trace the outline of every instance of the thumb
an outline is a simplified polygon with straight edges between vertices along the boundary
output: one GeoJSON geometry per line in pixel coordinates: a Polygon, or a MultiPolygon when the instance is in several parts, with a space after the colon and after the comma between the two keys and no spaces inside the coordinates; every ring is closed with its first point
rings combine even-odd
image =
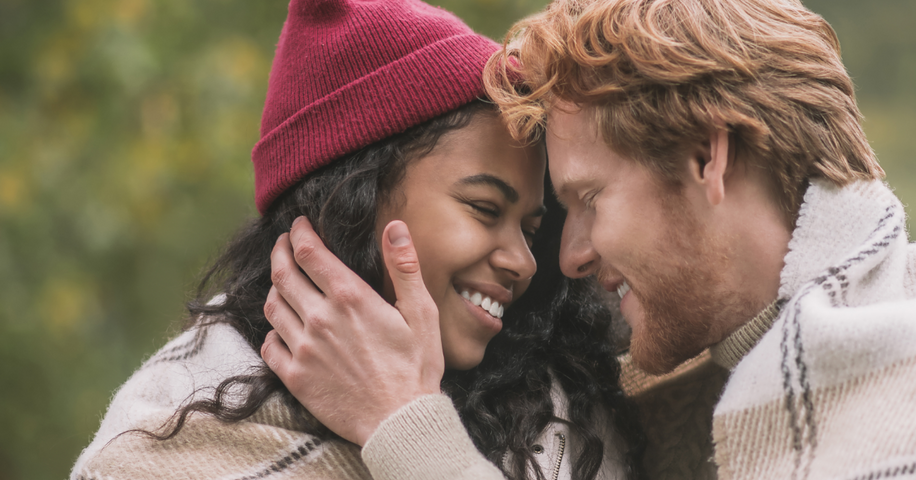
{"type": "Polygon", "coordinates": [[[420,329],[438,328],[438,311],[427,290],[421,274],[418,257],[408,229],[405,223],[395,219],[387,225],[383,234],[383,257],[394,288],[395,295],[397,299],[396,306],[411,329],[420,329]]]}

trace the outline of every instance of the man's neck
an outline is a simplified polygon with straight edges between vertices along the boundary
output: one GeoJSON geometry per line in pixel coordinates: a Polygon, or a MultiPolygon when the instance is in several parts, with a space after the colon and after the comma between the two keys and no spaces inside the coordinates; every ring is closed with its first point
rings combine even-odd
{"type": "Polygon", "coordinates": [[[720,324],[714,326],[713,344],[721,341],[744,326],[777,299],[780,285],[781,274],[793,232],[787,222],[783,211],[765,180],[760,176],[749,175],[740,180],[736,179],[731,192],[733,202],[721,218],[717,230],[731,245],[730,272],[724,272],[725,280],[733,298],[737,301],[744,303],[744,308],[738,309],[742,314],[720,320],[720,324]]]}

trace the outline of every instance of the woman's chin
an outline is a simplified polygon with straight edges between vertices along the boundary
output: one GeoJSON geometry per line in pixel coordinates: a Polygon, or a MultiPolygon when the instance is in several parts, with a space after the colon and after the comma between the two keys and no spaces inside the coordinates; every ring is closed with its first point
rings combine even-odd
{"type": "Polygon", "coordinates": [[[472,349],[476,351],[450,352],[445,352],[445,368],[449,370],[454,370],[463,371],[472,369],[480,364],[484,355],[484,349],[472,349]]]}

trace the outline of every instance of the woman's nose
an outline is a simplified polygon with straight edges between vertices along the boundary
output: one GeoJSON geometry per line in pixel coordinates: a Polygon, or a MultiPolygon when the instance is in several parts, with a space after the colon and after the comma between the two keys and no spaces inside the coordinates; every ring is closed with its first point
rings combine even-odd
{"type": "Polygon", "coordinates": [[[495,250],[492,255],[491,259],[493,266],[509,273],[513,281],[524,280],[530,279],[536,273],[537,265],[526,239],[523,233],[520,231],[511,235],[512,238],[508,240],[504,246],[495,250]]]}

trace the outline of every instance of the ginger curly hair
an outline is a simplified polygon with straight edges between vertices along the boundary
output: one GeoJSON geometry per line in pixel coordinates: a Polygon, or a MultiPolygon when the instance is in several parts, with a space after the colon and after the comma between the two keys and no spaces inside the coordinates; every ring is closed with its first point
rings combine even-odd
{"type": "Polygon", "coordinates": [[[707,139],[717,128],[726,128],[747,160],[771,173],[776,199],[793,225],[810,177],[825,177],[840,186],[859,179],[882,178],[884,174],[862,131],[853,85],[841,61],[839,41],[829,23],[796,0],[556,0],[542,12],[518,22],[509,33],[502,49],[489,60],[484,77],[487,94],[498,104],[517,138],[535,138],[544,132],[548,112],[559,100],[589,108],[608,147],[646,165],[672,180],[679,171],[683,149],[707,139]]]}

